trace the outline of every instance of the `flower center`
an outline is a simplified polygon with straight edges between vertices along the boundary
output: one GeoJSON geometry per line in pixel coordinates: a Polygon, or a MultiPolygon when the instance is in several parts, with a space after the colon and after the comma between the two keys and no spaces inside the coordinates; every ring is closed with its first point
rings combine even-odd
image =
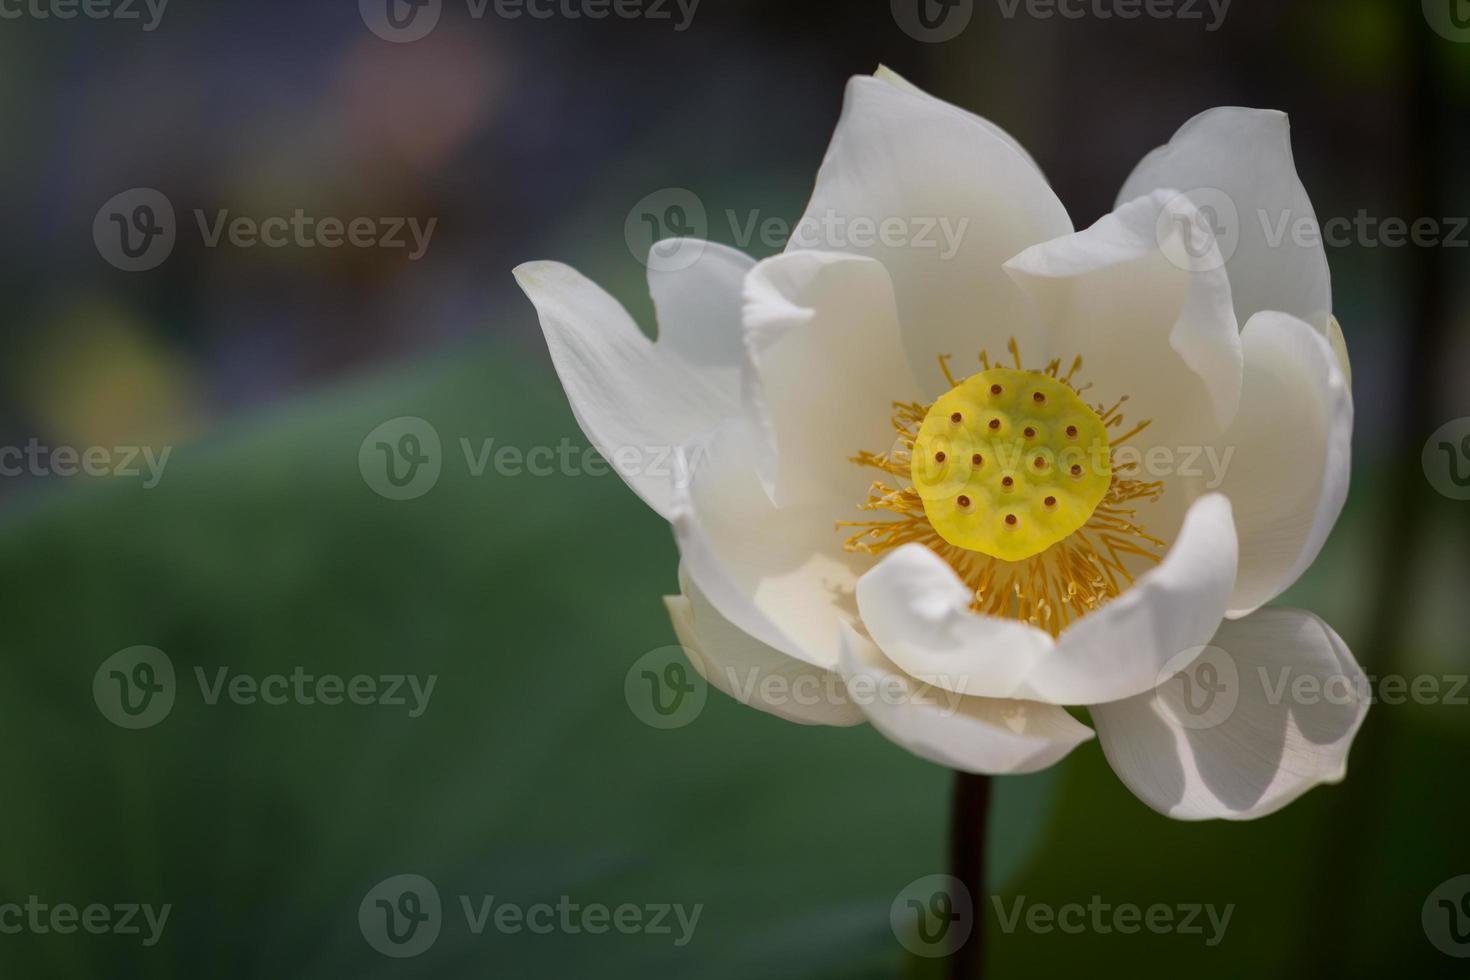
{"type": "Polygon", "coordinates": [[[1124,395],[1111,405],[1091,407],[1081,399],[1090,387],[1072,381],[1083,365],[1079,357],[1063,375],[1059,359],[1039,371],[1025,369],[1014,338],[1009,345],[1015,368],[993,367],[986,352],[980,353],[981,372],[960,382],[950,373],[946,354],[939,361],[953,388],[933,405],[895,403],[892,423],[898,439],[888,452],[860,451],[851,461],[902,482],[874,482],[861,510],[888,512],[888,520],[838,521],[838,529],[850,529],[845,549],[876,556],[914,542],[929,548],[946,561],[973,591],[972,610],[1029,622],[1057,636],[1072,621],[1122,594],[1142,566],[1155,562],[1166,542],[1148,533],[1139,522],[1134,503],[1159,499],[1163,483],[1136,479],[1136,462],[1119,459],[1116,450],[1150,425],[1147,420],[1110,437],[1108,431],[1123,425],[1124,395]]]}
{"type": "Polygon", "coordinates": [[[1112,479],[1110,447],[1105,424],[1068,384],[1038,372],[996,367],[976,373],[938,399],[922,421],[912,453],[911,479],[934,529],[947,543],[1013,563],[1038,554],[1085,526],[1106,494],[1112,479]]]}

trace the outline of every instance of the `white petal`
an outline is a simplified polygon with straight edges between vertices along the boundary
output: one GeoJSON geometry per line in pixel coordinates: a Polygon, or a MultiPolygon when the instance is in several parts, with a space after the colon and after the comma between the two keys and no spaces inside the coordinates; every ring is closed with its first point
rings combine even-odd
{"type": "Polygon", "coordinates": [[[849,694],[883,735],[914,754],[948,768],[983,774],[1017,774],[1034,772],[1050,767],[1093,734],[1061,708],[1032,702],[965,697],[916,682],[884,657],[876,645],[842,624],[841,668],[849,687],[849,694]]]}
{"type": "Polygon", "coordinates": [[[1073,230],[1064,208],[1031,161],[991,127],[943,103],[874,78],[858,77],[849,82],[843,113],[819,175],[812,200],[789,247],[826,249],[869,255],[883,261],[893,279],[907,350],[929,395],[949,389],[934,358],[946,353],[970,365],[981,347],[1000,355],[1012,334],[1028,349],[1035,339],[1030,309],[1000,268],[1005,260],[1023,249],[1073,230]]]}
{"type": "Polygon", "coordinates": [[[1052,636],[1022,621],[977,614],[969,610],[974,595],[944,560],[923,545],[909,544],[891,553],[858,581],[857,598],[864,625],[888,658],[913,677],[957,693],[986,697],[1013,697],[1025,689],[1025,682],[1043,659],[1055,654],[1052,636]]]}
{"type": "Polygon", "coordinates": [[[759,263],[746,280],[744,322],[747,348],[760,392],[751,398],[774,443],[768,463],[762,467],[774,500],[781,505],[834,497],[843,502],[843,512],[863,499],[874,474],[849,461],[858,450],[885,451],[895,441],[891,423],[893,401],[914,401],[921,393],[903,353],[891,282],[881,262],[857,256],[807,251],[783,254],[759,263]]]}
{"type": "Polygon", "coordinates": [[[591,442],[644,501],[664,518],[670,517],[672,472],[668,462],[671,453],[738,411],[738,403],[720,378],[651,343],[616,300],[570,267],[554,262],[532,262],[515,269],[516,279],[538,310],[547,344],[577,421],[591,442]]]}
{"type": "Polygon", "coordinates": [[[1164,187],[1187,192],[1201,208],[1210,207],[1212,222],[1229,244],[1225,249],[1237,318],[1242,324],[1261,310],[1277,310],[1290,313],[1325,331],[1331,311],[1330,273],[1312,205],[1293,163],[1287,115],[1274,111],[1227,107],[1209,110],[1188,121],[1168,143],[1147,155],[1124,184],[1118,201],[1127,201],[1164,187]]]}
{"type": "Polygon", "coordinates": [[[1084,359],[1078,379],[1092,384],[1091,397],[1109,403],[1128,395],[1127,416],[1134,421],[1153,420],[1140,438],[1140,445],[1178,447],[1202,444],[1229,425],[1238,405],[1242,358],[1230,287],[1207,233],[1186,242],[1184,229],[1193,229],[1198,215],[1188,201],[1166,191],[1125,203],[1084,231],[1033,247],[1007,262],[1006,268],[1039,305],[1045,326],[1047,356],[1061,359],[1064,370],[1077,355],[1084,359]]]}
{"type": "Polygon", "coordinates": [[[680,575],[684,595],[664,598],[680,643],[691,655],[691,662],[711,685],[747,705],[799,724],[849,726],[865,722],[864,712],[849,701],[842,676],[788,657],[755,639],[722,617],[684,574],[680,575]]]}
{"type": "Polygon", "coordinates": [[[1191,507],[1172,547],[1161,563],[1116,599],[1077,621],[1060,635],[1056,655],[1043,663],[1049,670],[1032,681],[1044,700],[1070,704],[1089,704],[1125,698],[1155,687],[1160,669],[1183,650],[1206,644],[1221,622],[1237,572],[1238,545],[1229,501],[1218,493],[1200,497],[1191,507]]]}
{"type": "Polygon", "coordinates": [[[966,119],[978,124],[1004,142],[1025,159],[1044,179],[1044,173],[1029,152],[1010,134],[999,125],[983,117],[941,100],[922,89],[886,66],[880,65],[873,77],[889,84],[907,93],[931,100],[948,110],[959,113],[966,119]]]}
{"type": "Polygon", "coordinates": [[[746,364],[742,319],[744,278],[755,265],[755,260],[738,251],[716,243],[672,239],[653,246],[677,251],[696,246],[698,258],[689,266],[675,270],[662,268],[658,262],[649,261],[648,279],[659,326],[657,348],[677,355],[715,382],[730,401],[739,401],[742,374],[746,364]]]}
{"type": "Polygon", "coordinates": [[[692,479],[675,480],[673,526],[688,576],[727,620],[777,651],[830,671],[837,666],[837,621],[857,618],[853,595],[858,577],[872,559],[843,551],[845,536],[834,523],[856,509],[854,500],[828,500],[777,508],[765,491],[756,468],[765,451],[764,439],[752,423],[739,418],[725,423],[706,447],[692,447],[687,453],[695,462],[692,479]]]}
{"type": "Polygon", "coordinates": [[[1317,784],[1338,782],[1345,774],[1347,751],[1367,711],[1368,683],[1341,639],[1324,623],[1306,612],[1268,607],[1243,620],[1226,622],[1212,642],[1209,675],[1188,668],[1151,692],[1090,710],[1109,763],[1132,791],[1155,810],[1178,819],[1253,819],[1278,810],[1317,784]]]}
{"type": "Polygon", "coordinates": [[[1259,313],[1244,329],[1245,373],[1241,410],[1233,426],[1221,438],[1221,458],[1232,452],[1220,490],[1231,498],[1241,547],[1239,575],[1231,602],[1231,617],[1246,615],[1287,589],[1316,558],[1343,507],[1349,485],[1353,402],[1338,359],[1327,339],[1300,320],[1282,313],[1259,313]]]}
{"type": "Polygon", "coordinates": [[[1340,323],[1334,315],[1329,322],[1327,332],[1328,339],[1337,358],[1348,389],[1352,391],[1352,372],[1350,358],[1345,339],[1340,323]]]}
{"type": "Polygon", "coordinates": [[[1054,641],[1046,634],[1024,623],[970,612],[970,591],[939,557],[917,544],[897,550],[858,582],[858,602],[864,624],[886,655],[915,678],[971,696],[1024,699],[1057,705],[1094,703],[1128,697],[1157,686],[1159,670],[1181,651],[1207,643],[1222,619],[1236,569],[1236,545],[1228,500],[1219,495],[1206,495],[1192,506],[1173,547],[1159,564],[1111,602],[1077,620],[1054,641]]]}

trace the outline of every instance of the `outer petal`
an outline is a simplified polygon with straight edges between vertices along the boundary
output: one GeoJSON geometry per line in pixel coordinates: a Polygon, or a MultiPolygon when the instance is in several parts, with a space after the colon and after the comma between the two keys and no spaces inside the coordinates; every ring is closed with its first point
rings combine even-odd
{"type": "Polygon", "coordinates": [[[1293,164],[1287,115],[1276,111],[1228,107],[1209,110],[1188,121],[1167,144],[1147,155],[1122,187],[1120,203],[1164,187],[1187,192],[1201,208],[1210,208],[1210,222],[1235,244],[1227,249],[1228,267],[1238,321],[1243,323],[1261,310],[1284,310],[1325,331],[1331,311],[1330,273],[1320,235],[1306,236],[1292,233],[1295,226],[1317,232],[1317,217],[1293,164]]]}
{"type": "Polygon", "coordinates": [[[894,86],[904,92],[935,101],[946,108],[958,113],[964,118],[978,124],[1004,142],[1030,163],[1037,172],[1045,179],[1043,171],[1026,149],[1010,134],[1000,126],[985,118],[941,100],[922,89],[886,66],[880,65],[873,77],[894,86]]]}
{"type": "MultiPolygon", "coordinates": [[[[570,267],[554,262],[532,262],[515,269],[516,280],[536,306],[554,364],[580,426],[598,451],[606,456],[631,488],[661,516],[670,517],[672,472],[666,460],[695,436],[710,432],[739,409],[738,401],[721,371],[702,368],[648,340],[616,300],[570,267]]],[[[719,279],[701,262],[689,270],[714,290],[719,279]]]]}
{"type": "Polygon", "coordinates": [[[1276,811],[1319,783],[1334,783],[1344,777],[1349,747],[1367,711],[1368,683],[1346,646],[1328,626],[1309,613],[1273,607],[1224,625],[1212,643],[1215,674],[1176,674],[1155,691],[1090,709],[1101,743],[1110,764],[1131,790],[1154,809],[1176,819],[1251,819],[1276,811]]]}
{"type": "Polygon", "coordinates": [[[841,628],[841,667],[853,700],[861,705],[875,727],[890,740],[925,759],[950,768],[982,774],[1030,773],[1049,767],[1092,736],[1092,732],[1060,707],[1029,702],[965,697],[917,683],[885,658],[877,646],[844,623],[841,628]]]}
{"type": "MultiPolygon", "coordinates": [[[[662,269],[657,262],[649,262],[648,279],[659,326],[657,348],[675,354],[716,384],[729,401],[738,401],[746,361],[742,325],[743,287],[745,278],[756,262],[741,252],[716,243],[698,241],[698,258],[691,266],[677,270],[662,269]]],[[[691,244],[687,240],[673,239],[656,245],[677,252],[691,244]]]]}
{"type": "Polygon", "coordinates": [[[756,468],[767,452],[762,434],[744,418],[724,424],[707,446],[692,446],[686,455],[695,462],[692,478],[675,480],[673,524],[684,565],[691,580],[727,620],[777,651],[830,671],[837,666],[837,621],[857,618],[853,592],[858,577],[872,558],[846,553],[834,522],[852,509],[854,501],[825,500],[777,508],[763,487],[756,468]]]}
{"type": "Polygon", "coordinates": [[[722,617],[681,570],[682,595],[664,598],[680,643],[691,655],[691,662],[711,685],[745,704],[793,722],[812,725],[852,726],[865,722],[863,711],[849,702],[842,677],[784,655],[750,636],[722,617]]]}
{"type": "Polygon", "coordinates": [[[1227,499],[1211,494],[1195,502],[1173,547],[1161,563],[1113,601],[1077,621],[1053,643],[1047,635],[1020,623],[970,612],[968,590],[938,557],[920,546],[906,546],[884,560],[858,583],[858,602],[865,625],[888,656],[919,679],[973,696],[1026,699],[1053,704],[1089,704],[1128,697],[1156,687],[1159,671],[1181,651],[1206,643],[1220,624],[1236,571],[1236,543],[1227,499]]]}
{"type": "Polygon", "coordinates": [[[874,78],[858,77],[850,81],[842,116],[818,177],[814,195],[789,249],[817,248],[859,253],[880,259],[893,277],[907,350],[930,395],[948,389],[934,358],[948,352],[968,361],[983,347],[998,354],[1013,333],[1028,347],[1034,339],[1030,310],[1001,270],[1004,260],[1029,246],[1072,231],[1065,209],[1030,160],[990,126],[939,101],[874,78]],[[898,233],[883,234],[885,224],[898,233]]]}
{"type": "Polygon", "coordinates": [[[783,505],[816,499],[841,501],[828,520],[836,520],[864,498],[873,475],[849,461],[859,449],[886,450],[892,442],[892,402],[914,400],[921,393],[903,353],[891,282],[883,266],[875,260],[852,255],[807,251],[784,254],[761,262],[746,280],[744,317],[746,342],[758,389],[748,398],[768,431],[773,451],[761,471],[776,502],[783,505]]]}
{"type": "Polygon", "coordinates": [[[1222,438],[1219,458],[1229,460],[1221,490],[1231,498],[1241,545],[1240,573],[1230,603],[1230,616],[1244,616],[1282,593],[1314,562],[1343,507],[1349,486],[1353,402],[1337,356],[1327,339],[1299,319],[1280,313],[1261,313],[1251,319],[1242,334],[1246,363],[1241,412],[1222,438]]]}

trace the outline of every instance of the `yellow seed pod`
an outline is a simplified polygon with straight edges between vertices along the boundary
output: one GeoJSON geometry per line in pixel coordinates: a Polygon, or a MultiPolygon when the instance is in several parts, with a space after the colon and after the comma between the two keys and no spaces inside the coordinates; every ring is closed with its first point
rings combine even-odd
{"type": "Polygon", "coordinates": [[[920,427],[911,462],[911,479],[924,504],[929,524],[950,544],[1008,561],[1019,561],[1042,552],[1084,526],[1106,494],[1112,478],[1108,435],[1101,418],[1067,385],[1047,374],[1010,368],[993,368],[971,376],[935,402],[920,427]]]}

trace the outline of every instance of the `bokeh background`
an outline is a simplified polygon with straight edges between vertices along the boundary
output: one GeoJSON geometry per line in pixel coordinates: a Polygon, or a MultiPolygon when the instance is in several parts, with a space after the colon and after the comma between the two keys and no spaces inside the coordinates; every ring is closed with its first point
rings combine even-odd
{"type": "MultiPolygon", "coordinates": [[[[0,974],[9,977],[547,977],[854,978],[932,975],[890,930],[889,905],[911,881],[943,870],[949,775],[864,730],[803,730],[712,695],[696,721],[673,732],[649,727],[624,699],[624,676],[640,655],[675,642],[658,597],[675,589],[676,551],[666,527],[613,476],[474,473],[462,447],[584,446],[511,267],[532,258],[568,260],[611,291],[652,331],[643,264],[625,232],[641,201],[673,187],[692,191],[708,212],[708,237],[764,255],[779,247],[740,241],[726,214],[797,219],[837,117],[845,78],[883,64],[1010,129],[1045,170],[1080,228],[1102,216],[1137,159],[1202,108],[1229,103],[1290,111],[1297,165],[1321,218],[1470,215],[1470,44],[1429,26],[1470,22],[1463,0],[1235,0],[1216,30],[1204,19],[1037,18],[982,0],[958,37],[927,43],[901,30],[889,3],[702,0],[691,19],[509,19],[446,0],[436,29],[412,44],[384,40],[354,1],[171,2],[158,21],[43,17],[16,3],[0,19],[0,446],[168,448],[162,479],[19,474],[0,478],[0,902],[172,904],[162,941],[89,934],[0,934],[0,974]],[[460,901],[703,904],[694,940],[679,948],[667,936],[471,934],[458,903],[460,901]],[[391,706],[206,703],[193,676],[232,673],[436,674],[432,703],[418,718],[391,706]],[[209,247],[192,215],[291,215],[405,217],[437,222],[427,249],[209,247]],[[381,957],[359,929],[359,903],[381,880],[425,875],[444,897],[444,931],[415,959],[381,957]],[[178,702],[160,724],[127,731],[105,717],[90,692],[104,659],[139,644],[164,650],[178,673],[178,702]],[[391,501],[365,481],[358,454],[370,432],[401,415],[426,419],[442,440],[442,475],[423,497],[391,501]],[[176,211],[177,244],[160,265],[127,272],[108,261],[92,231],[103,203],[135,187],[160,191],[176,211]]],[[[1465,970],[1428,940],[1420,914],[1432,890],[1470,869],[1470,706],[1447,699],[1370,710],[1343,785],[1318,789],[1277,816],[1246,825],[1172,823],[1142,806],[1111,774],[1095,742],[1045,774],[998,781],[990,886],[1009,901],[1234,904],[1227,936],[1002,933],[987,905],[989,975],[1006,979],[1121,971],[1140,977],[1436,977],[1465,970]]],[[[1370,674],[1449,679],[1470,673],[1470,505],[1436,493],[1420,464],[1431,431],[1470,412],[1466,235],[1457,247],[1330,247],[1336,309],[1352,352],[1357,413],[1353,494],[1322,559],[1286,599],[1333,622],[1370,674]]]]}

